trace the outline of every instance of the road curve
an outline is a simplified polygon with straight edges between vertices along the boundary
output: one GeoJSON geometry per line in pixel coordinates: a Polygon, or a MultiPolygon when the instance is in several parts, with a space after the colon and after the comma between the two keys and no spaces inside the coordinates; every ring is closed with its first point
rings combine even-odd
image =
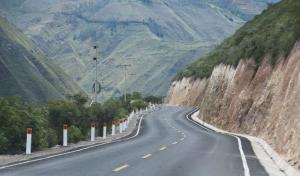
{"type": "MultiPolygon", "coordinates": [[[[0,171],[1,176],[83,176],[245,176],[245,164],[242,160],[238,139],[236,137],[221,134],[208,130],[193,123],[186,118],[186,114],[193,110],[192,108],[186,108],[163,105],[157,110],[145,116],[141,124],[140,134],[136,137],[126,141],[97,147],[76,153],[10,168],[5,169],[0,171]]],[[[240,138],[243,152],[246,157],[246,163],[251,176],[266,176],[267,174],[265,170],[255,156],[249,141],[243,138],[240,138]]]]}

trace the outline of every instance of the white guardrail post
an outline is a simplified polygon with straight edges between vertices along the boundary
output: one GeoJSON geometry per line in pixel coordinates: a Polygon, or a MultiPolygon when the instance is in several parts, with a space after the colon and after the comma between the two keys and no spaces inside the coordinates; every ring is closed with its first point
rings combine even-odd
{"type": "Polygon", "coordinates": [[[116,135],[115,134],[115,121],[112,121],[112,136],[116,135]]]}
{"type": "Polygon", "coordinates": [[[120,119],[119,122],[119,133],[122,133],[123,131],[123,126],[122,119],[120,119]]]}
{"type": "Polygon", "coordinates": [[[126,128],[126,118],[124,118],[123,123],[123,129],[125,132],[126,128]]]}
{"type": "Polygon", "coordinates": [[[91,125],[91,140],[92,142],[95,141],[95,129],[96,125],[97,124],[93,123],[91,125]]]}
{"type": "Polygon", "coordinates": [[[132,119],[132,117],[133,113],[132,111],[129,115],[129,123],[132,119]]]}
{"type": "Polygon", "coordinates": [[[31,150],[32,138],[32,128],[27,128],[27,133],[26,148],[26,154],[31,154],[31,150]]]}
{"type": "Polygon", "coordinates": [[[123,131],[127,130],[126,129],[126,118],[123,118],[123,131]]]}
{"type": "Polygon", "coordinates": [[[63,126],[63,146],[67,146],[68,142],[67,132],[68,126],[69,125],[65,124],[63,126]]]}
{"type": "Polygon", "coordinates": [[[103,123],[103,139],[106,139],[107,133],[107,124],[105,123],[103,123]]]}

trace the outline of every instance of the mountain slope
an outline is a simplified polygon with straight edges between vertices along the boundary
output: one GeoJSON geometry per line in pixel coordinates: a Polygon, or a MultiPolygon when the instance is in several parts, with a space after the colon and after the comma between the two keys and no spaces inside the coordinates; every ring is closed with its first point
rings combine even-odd
{"type": "Polygon", "coordinates": [[[178,0],[159,0],[143,1],[139,0],[131,1],[93,0],[82,0],[78,1],[68,0],[13,0],[5,4],[0,12],[8,17],[39,45],[45,53],[59,65],[89,93],[91,93],[91,84],[94,77],[94,68],[91,47],[96,44],[99,46],[100,66],[99,76],[103,78],[105,95],[120,95],[124,86],[123,71],[116,66],[122,63],[131,64],[130,73],[136,74],[128,78],[129,91],[138,91],[148,94],[165,95],[172,78],[176,73],[187,65],[193,62],[216,45],[242,25],[247,20],[259,13],[267,6],[266,1],[256,0],[244,0],[230,1],[231,6],[224,6],[224,2],[219,0],[188,0],[184,1],[178,0]]]}
{"type": "Polygon", "coordinates": [[[299,3],[289,1],[284,3],[280,3],[272,6],[261,15],[256,17],[254,20],[249,22],[236,32],[235,35],[227,39],[212,52],[211,52],[205,57],[192,64],[183,71],[179,73],[175,79],[180,79],[183,77],[188,77],[193,76],[201,78],[210,76],[215,66],[220,64],[220,63],[232,65],[237,65],[242,58],[254,58],[258,64],[261,63],[263,57],[266,53],[272,55],[272,63],[275,64],[279,56],[286,56],[291,50],[296,41],[300,38],[300,19],[299,3]]]}
{"type": "Polygon", "coordinates": [[[0,17],[0,84],[1,82],[0,91],[0,96],[18,96],[27,101],[44,101],[52,99],[60,99],[64,97],[64,94],[69,93],[79,92],[80,88],[59,68],[48,61],[37,47],[36,48],[28,38],[12,25],[8,23],[6,19],[0,17]]]}
{"type": "Polygon", "coordinates": [[[226,130],[258,136],[263,138],[287,161],[296,168],[300,170],[300,151],[299,147],[300,141],[299,135],[300,123],[300,39],[300,2],[297,0],[285,0],[272,6],[263,13],[237,31],[233,36],[227,39],[220,45],[206,56],[200,59],[182,72],[178,74],[170,89],[168,99],[169,103],[182,105],[199,106],[201,110],[199,116],[203,120],[226,130]]]}

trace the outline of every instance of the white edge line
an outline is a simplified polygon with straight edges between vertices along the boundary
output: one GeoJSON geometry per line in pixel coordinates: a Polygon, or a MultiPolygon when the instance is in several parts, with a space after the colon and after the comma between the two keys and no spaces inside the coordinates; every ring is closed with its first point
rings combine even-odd
{"type": "Polygon", "coordinates": [[[213,131],[215,131],[209,128],[199,124],[192,119],[189,118],[189,116],[192,116],[190,115],[198,111],[200,109],[195,109],[195,110],[191,112],[186,115],[187,120],[188,120],[200,127],[207,130],[208,129],[213,131]]]}
{"type": "Polygon", "coordinates": [[[250,176],[250,173],[246,158],[243,150],[241,141],[239,137],[235,136],[234,136],[238,141],[239,149],[243,165],[244,171],[244,176],[250,176]]]}
{"type": "MultiPolygon", "coordinates": [[[[242,144],[240,139],[239,137],[227,134],[225,134],[236,138],[237,138],[238,141],[239,149],[241,157],[244,170],[244,176],[250,176],[250,173],[246,158],[245,157],[244,152],[242,148],[242,144]]],[[[207,127],[205,127],[201,125],[200,125],[192,119],[189,118],[190,115],[198,111],[200,109],[195,109],[195,110],[187,114],[186,117],[187,119],[195,124],[200,127],[204,129],[209,129],[213,131],[215,131],[207,127]]],[[[217,130],[216,133],[218,133],[217,130]]]]}
{"type": "Polygon", "coordinates": [[[96,144],[91,146],[86,147],[76,150],[59,154],[49,156],[37,159],[30,160],[14,164],[4,166],[0,167],[0,171],[1,170],[8,168],[17,166],[26,164],[31,163],[48,159],[66,155],[78,152],[92,148],[108,144],[116,143],[117,142],[121,142],[127,140],[129,140],[138,136],[140,131],[141,121],[142,123],[143,115],[140,119],[138,126],[138,129],[135,135],[127,138],[122,139],[118,139],[111,142],[105,142],[100,144],[96,144]]]}

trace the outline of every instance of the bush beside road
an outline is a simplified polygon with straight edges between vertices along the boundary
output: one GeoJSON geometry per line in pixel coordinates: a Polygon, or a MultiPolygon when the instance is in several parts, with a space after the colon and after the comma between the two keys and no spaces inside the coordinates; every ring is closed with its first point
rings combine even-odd
{"type": "Polygon", "coordinates": [[[20,154],[25,151],[26,137],[26,128],[32,128],[33,132],[32,139],[32,150],[36,151],[62,144],[63,124],[68,124],[68,142],[75,143],[83,140],[87,140],[90,136],[90,128],[92,123],[96,123],[96,129],[97,136],[102,136],[102,127],[104,123],[108,123],[108,130],[111,129],[112,120],[118,120],[126,116],[131,112],[138,109],[145,108],[148,104],[147,100],[155,101],[159,101],[159,98],[155,99],[150,97],[144,97],[137,93],[127,95],[127,102],[123,102],[123,97],[108,100],[103,103],[96,103],[91,106],[87,106],[88,98],[82,94],[68,95],[65,100],[52,101],[45,105],[30,104],[22,102],[17,98],[13,97],[5,98],[0,98],[0,154],[20,154]]]}

